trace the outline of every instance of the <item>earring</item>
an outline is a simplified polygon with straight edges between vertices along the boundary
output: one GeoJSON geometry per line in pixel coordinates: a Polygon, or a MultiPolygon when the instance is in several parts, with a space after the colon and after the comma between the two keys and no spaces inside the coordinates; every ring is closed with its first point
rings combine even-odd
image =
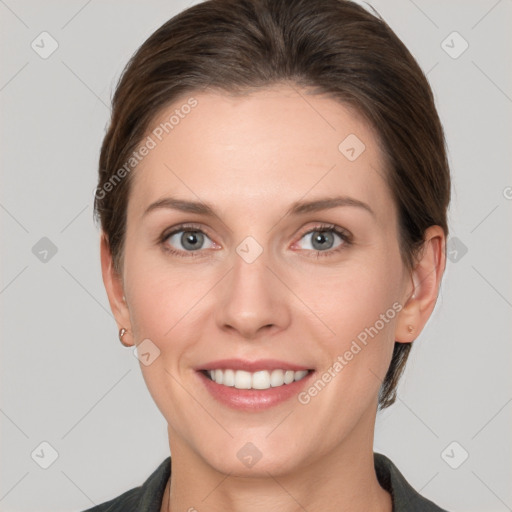
{"type": "Polygon", "coordinates": [[[127,333],[127,329],[123,328],[122,327],[119,331],[119,339],[122,344],[126,347],[130,347],[131,345],[124,342],[123,340],[123,336],[127,333]]]}
{"type": "Polygon", "coordinates": [[[412,325],[408,325],[407,328],[409,333],[412,333],[414,331],[414,327],[412,325]]]}

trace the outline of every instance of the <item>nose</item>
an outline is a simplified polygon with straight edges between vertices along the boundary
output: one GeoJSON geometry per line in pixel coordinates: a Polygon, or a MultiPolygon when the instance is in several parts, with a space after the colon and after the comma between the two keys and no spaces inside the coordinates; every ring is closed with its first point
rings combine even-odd
{"type": "Polygon", "coordinates": [[[290,307],[290,293],[280,279],[275,275],[280,273],[267,257],[264,250],[254,261],[250,262],[237,253],[234,254],[233,267],[218,289],[217,315],[217,324],[221,330],[236,332],[242,338],[253,340],[287,328],[291,320],[290,307]]]}

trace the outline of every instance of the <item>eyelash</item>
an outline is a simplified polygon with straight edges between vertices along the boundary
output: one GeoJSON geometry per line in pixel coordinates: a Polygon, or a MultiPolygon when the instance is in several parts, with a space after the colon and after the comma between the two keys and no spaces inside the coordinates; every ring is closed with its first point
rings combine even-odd
{"type": "MultiPolygon", "coordinates": [[[[315,226],[301,234],[299,240],[303,238],[306,235],[315,232],[333,232],[339,236],[343,242],[341,245],[334,249],[325,251],[307,250],[316,253],[316,257],[326,257],[336,254],[352,244],[352,235],[347,231],[340,228],[333,224],[323,224],[321,225],[315,226]]],[[[158,242],[161,246],[163,250],[167,253],[181,257],[200,257],[199,254],[202,250],[192,251],[182,251],[176,250],[168,246],[166,242],[169,238],[179,232],[186,231],[198,232],[208,236],[201,228],[194,224],[183,224],[175,227],[172,231],[163,233],[158,242]]]]}

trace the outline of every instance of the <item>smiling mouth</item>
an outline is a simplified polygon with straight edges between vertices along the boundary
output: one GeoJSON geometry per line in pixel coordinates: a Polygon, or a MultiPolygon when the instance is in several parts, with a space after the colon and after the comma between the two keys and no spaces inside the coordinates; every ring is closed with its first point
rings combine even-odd
{"type": "Polygon", "coordinates": [[[254,372],[250,372],[242,370],[224,369],[215,369],[213,370],[200,370],[206,377],[218,384],[228,387],[233,387],[237,389],[248,390],[248,389],[263,390],[285,386],[293,382],[300,381],[314,370],[302,370],[296,371],[290,370],[276,369],[271,371],[263,370],[254,372]]]}

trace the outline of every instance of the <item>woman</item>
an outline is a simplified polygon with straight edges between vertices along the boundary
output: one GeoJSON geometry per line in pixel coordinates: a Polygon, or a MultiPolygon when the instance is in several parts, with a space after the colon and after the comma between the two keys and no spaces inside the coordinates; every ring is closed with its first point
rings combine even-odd
{"type": "Polygon", "coordinates": [[[376,412],[391,405],[413,341],[418,337],[434,309],[444,268],[450,181],[443,131],[426,78],[409,52],[385,23],[356,4],[346,0],[209,0],[185,10],[158,29],[132,57],[114,93],[111,124],[102,145],[95,209],[101,222],[101,256],[103,279],[122,343],[137,350],[143,376],[153,399],[168,422],[169,456],[143,484],[90,511],[266,510],[443,511],[412,488],[389,458],[372,451],[376,412]]]}

